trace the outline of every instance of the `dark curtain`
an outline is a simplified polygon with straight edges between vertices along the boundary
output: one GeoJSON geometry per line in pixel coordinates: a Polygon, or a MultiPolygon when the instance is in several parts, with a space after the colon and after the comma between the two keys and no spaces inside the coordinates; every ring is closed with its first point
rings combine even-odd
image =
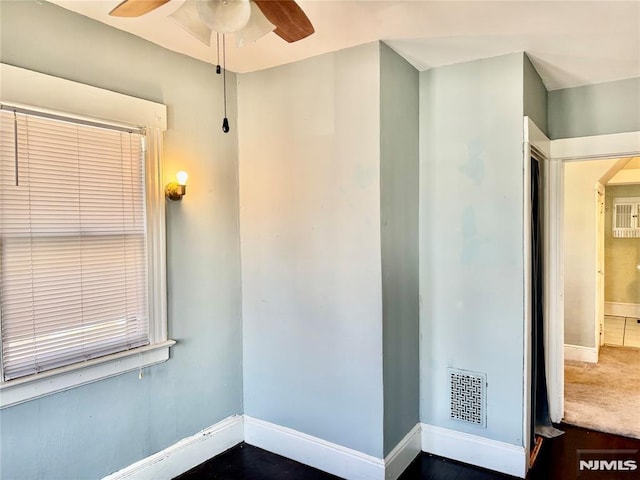
{"type": "Polygon", "coordinates": [[[535,434],[549,438],[557,436],[563,433],[553,427],[549,411],[545,364],[544,343],[544,284],[544,280],[543,221],[542,214],[543,210],[540,163],[535,159],[531,157],[531,259],[532,269],[531,273],[532,301],[532,388],[531,392],[532,414],[531,445],[534,443],[535,434]]]}

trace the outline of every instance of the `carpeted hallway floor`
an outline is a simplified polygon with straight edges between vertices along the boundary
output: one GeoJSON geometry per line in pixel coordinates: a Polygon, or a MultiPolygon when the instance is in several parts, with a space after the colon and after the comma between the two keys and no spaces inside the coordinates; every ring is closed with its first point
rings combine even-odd
{"type": "Polygon", "coordinates": [[[604,346],[600,351],[598,364],[569,361],[565,361],[565,411],[564,422],[596,430],[640,439],[640,348],[604,346]]]}

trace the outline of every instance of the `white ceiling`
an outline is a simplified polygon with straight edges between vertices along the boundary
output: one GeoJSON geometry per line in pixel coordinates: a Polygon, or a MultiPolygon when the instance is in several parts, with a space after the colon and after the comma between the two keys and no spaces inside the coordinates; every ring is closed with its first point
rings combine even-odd
{"type": "MultiPolygon", "coordinates": [[[[509,53],[526,51],[549,90],[640,76],[640,0],[625,1],[607,0],[588,2],[569,0],[527,1],[501,0],[497,1],[355,0],[297,0],[314,25],[316,33],[300,42],[288,44],[272,33],[243,48],[236,48],[233,41],[227,41],[227,69],[237,72],[255,71],[376,40],[383,40],[420,70],[509,53]]],[[[185,32],[167,17],[185,1],[175,0],[142,17],[130,19],[111,17],[107,14],[121,0],[48,0],[63,7],[146,39],[164,47],[210,63],[216,63],[216,46],[207,47],[185,32]]]]}

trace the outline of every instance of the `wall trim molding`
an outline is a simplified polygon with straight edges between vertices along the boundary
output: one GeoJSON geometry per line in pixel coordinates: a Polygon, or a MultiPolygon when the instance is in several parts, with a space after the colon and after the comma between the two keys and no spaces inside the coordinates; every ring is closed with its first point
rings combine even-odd
{"type": "Polygon", "coordinates": [[[335,475],[352,480],[383,480],[385,476],[385,467],[384,460],[295,430],[245,415],[245,442],[252,445],[286,457],[335,475]]]}
{"type": "Polygon", "coordinates": [[[551,158],[559,160],[583,160],[610,157],[623,157],[636,156],[640,151],[640,131],[620,133],[582,137],[557,139],[551,141],[551,158]]]}
{"type": "Polygon", "coordinates": [[[171,339],[163,342],[105,356],[55,369],[37,374],[0,383],[0,410],[9,407],[55,393],[70,389],[124,373],[141,369],[164,362],[169,359],[169,350],[176,342],[171,339]]]}
{"type": "Polygon", "coordinates": [[[633,303],[611,302],[605,302],[604,307],[604,314],[614,316],[620,316],[640,318],[640,304],[633,303]]]}
{"type": "Polygon", "coordinates": [[[598,350],[594,347],[587,347],[576,345],[564,344],[564,359],[566,360],[583,362],[592,363],[598,363],[598,350]]]}
{"type": "Polygon", "coordinates": [[[527,471],[527,459],[525,447],[489,439],[479,436],[426,424],[416,424],[394,448],[382,459],[285,427],[245,415],[233,415],[152,455],[105,477],[101,480],[144,480],[173,478],[242,442],[258,447],[349,480],[396,480],[421,451],[495,471],[523,478],[527,471]]]}
{"type": "Polygon", "coordinates": [[[385,480],[397,480],[398,478],[422,450],[421,430],[421,426],[418,422],[391,451],[384,459],[385,473],[385,480]]]}
{"type": "Polygon", "coordinates": [[[525,478],[528,468],[528,459],[526,454],[525,447],[515,445],[445,428],[427,424],[421,424],[422,436],[422,450],[429,453],[521,478],[525,478]]]}
{"type": "Polygon", "coordinates": [[[167,131],[167,107],[162,104],[65,79],[3,63],[0,63],[0,76],[2,80],[0,87],[0,99],[17,107],[26,107],[50,113],[64,112],[66,116],[70,114],[78,118],[89,120],[99,120],[133,126],[144,126],[167,131]],[[50,95],[50,91],[55,91],[56,95],[50,95]]]}
{"type": "Polygon", "coordinates": [[[187,471],[203,462],[243,441],[244,433],[242,415],[234,415],[223,420],[154,454],[103,478],[103,480],[143,480],[172,478],[187,471]]]}

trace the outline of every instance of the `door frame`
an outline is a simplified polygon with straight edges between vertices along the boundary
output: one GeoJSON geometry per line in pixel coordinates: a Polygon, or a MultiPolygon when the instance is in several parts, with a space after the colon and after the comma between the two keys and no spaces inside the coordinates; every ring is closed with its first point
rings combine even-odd
{"type": "Polygon", "coordinates": [[[545,359],[547,367],[547,377],[550,414],[553,422],[562,421],[564,410],[564,257],[563,251],[564,162],[574,160],[590,160],[631,157],[640,155],[640,131],[633,132],[550,140],[550,160],[548,164],[546,181],[548,214],[545,218],[545,232],[549,241],[547,252],[548,260],[545,264],[548,268],[545,274],[545,292],[547,300],[545,307],[545,324],[547,328],[545,334],[545,359]]]}
{"type": "MultiPolygon", "coordinates": [[[[532,368],[532,301],[531,284],[532,266],[531,255],[532,251],[531,236],[532,232],[531,225],[532,220],[531,207],[531,158],[535,157],[541,165],[542,189],[541,194],[543,206],[543,239],[544,267],[545,271],[549,268],[547,252],[549,239],[547,228],[549,189],[547,172],[550,167],[550,141],[546,136],[529,117],[525,116],[523,124],[523,245],[524,282],[523,286],[524,305],[524,325],[523,336],[524,364],[523,387],[523,442],[527,464],[525,472],[530,467],[529,462],[531,446],[532,385],[533,387],[532,368]]],[[[549,283],[545,273],[544,284],[544,298],[546,298],[549,283]]],[[[544,314],[546,331],[547,302],[545,302],[544,314]]],[[[544,334],[546,347],[547,334],[545,330],[544,334]]],[[[545,363],[549,354],[545,351],[545,363]]]]}
{"type": "Polygon", "coordinates": [[[595,190],[596,224],[597,231],[596,236],[596,283],[595,287],[596,295],[595,302],[594,343],[596,347],[596,353],[599,354],[600,348],[604,343],[604,299],[605,295],[604,260],[605,254],[604,250],[605,234],[605,187],[602,183],[597,182],[595,190]]]}

